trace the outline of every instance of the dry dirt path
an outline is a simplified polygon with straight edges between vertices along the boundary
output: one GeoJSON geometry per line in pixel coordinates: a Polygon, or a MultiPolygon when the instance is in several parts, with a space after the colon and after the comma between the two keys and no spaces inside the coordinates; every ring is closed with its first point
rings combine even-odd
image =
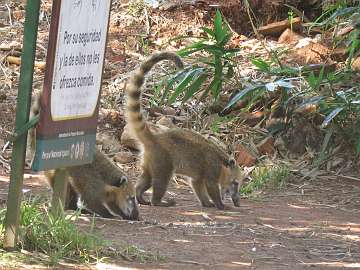
{"type": "MultiPolygon", "coordinates": [[[[201,208],[198,204],[190,189],[184,186],[173,186],[169,191],[176,194],[177,207],[167,208],[141,206],[142,221],[134,222],[98,219],[95,224],[99,234],[115,243],[126,242],[161,256],[161,260],[149,263],[129,262],[120,259],[114,260],[109,264],[100,264],[90,268],[101,269],[263,269],[337,269],[360,269],[360,182],[321,179],[303,183],[290,182],[283,190],[270,192],[256,199],[243,199],[241,207],[226,211],[201,208]]],[[[28,175],[24,185],[35,193],[46,192],[46,188],[38,178],[30,179],[28,175]]],[[[0,199],[3,203],[6,198],[8,179],[0,176],[0,199]]],[[[88,226],[90,220],[85,217],[80,220],[80,226],[88,226]]]]}

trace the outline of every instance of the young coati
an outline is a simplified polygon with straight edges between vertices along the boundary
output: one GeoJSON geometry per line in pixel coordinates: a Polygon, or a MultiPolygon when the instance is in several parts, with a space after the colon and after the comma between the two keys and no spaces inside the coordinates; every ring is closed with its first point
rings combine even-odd
{"type": "MultiPolygon", "coordinates": [[[[78,198],[83,202],[86,209],[103,217],[109,218],[115,216],[120,216],[126,219],[137,220],[139,217],[138,207],[135,198],[135,190],[132,184],[120,169],[101,152],[97,149],[92,163],[78,166],[67,167],[66,170],[69,177],[70,193],[67,197],[66,205],[68,209],[77,209],[77,202],[78,198]],[[79,194],[78,196],[74,196],[74,193],[79,194]]],[[[44,172],[52,188],[54,183],[55,170],[44,172]]]]}
{"type": "Polygon", "coordinates": [[[156,63],[163,60],[170,60],[174,62],[177,68],[182,68],[183,64],[181,60],[175,53],[169,52],[161,52],[152,55],[141,64],[134,72],[130,78],[126,89],[127,99],[126,107],[127,119],[131,130],[142,145],[143,150],[142,157],[142,168],[143,172],[136,185],[136,198],[140,204],[148,204],[160,206],[171,206],[175,204],[174,200],[162,201],[170,180],[174,173],[182,175],[191,178],[191,184],[193,189],[203,207],[211,207],[215,205],[218,209],[225,209],[222,199],[225,192],[230,190],[234,205],[239,206],[238,180],[242,180],[242,174],[240,169],[234,159],[230,158],[224,150],[214,143],[206,139],[197,133],[189,130],[174,128],[158,134],[152,133],[144,119],[141,110],[141,86],[143,85],[145,76],[156,63]],[[151,202],[146,201],[143,197],[143,193],[152,186],[153,192],[151,202]]]}
{"type": "MultiPolygon", "coordinates": [[[[139,220],[139,213],[138,206],[135,199],[135,190],[133,184],[129,182],[127,176],[111,161],[100,151],[96,149],[93,162],[88,164],[70,167],[65,168],[69,177],[69,184],[64,208],[75,210],[78,208],[77,203],[79,198],[84,204],[88,211],[95,213],[103,217],[109,218],[115,216],[120,216],[126,219],[135,220],[139,220]]],[[[31,129],[28,136],[29,153],[35,153],[35,140],[36,134],[35,129],[31,129]]],[[[30,118],[40,112],[40,96],[36,96],[31,108],[30,118]]],[[[45,171],[46,177],[51,187],[54,187],[55,170],[45,171]]]]}

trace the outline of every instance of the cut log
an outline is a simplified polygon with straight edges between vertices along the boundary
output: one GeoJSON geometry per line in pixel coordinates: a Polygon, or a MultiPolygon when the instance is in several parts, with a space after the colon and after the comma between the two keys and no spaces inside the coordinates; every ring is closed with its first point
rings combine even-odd
{"type": "Polygon", "coordinates": [[[292,23],[287,19],[285,20],[273,23],[260,27],[258,30],[259,33],[265,35],[279,35],[285,30],[288,28],[291,28],[291,24],[292,25],[292,29],[295,30],[300,28],[302,24],[302,22],[301,18],[297,17],[292,20],[292,23]]]}
{"type": "MultiPolygon", "coordinates": [[[[13,64],[20,65],[21,63],[21,58],[19,57],[11,56],[7,56],[6,60],[9,64],[13,64]]],[[[35,61],[35,67],[40,68],[38,69],[44,70],[46,65],[46,63],[44,62],[35,61]]]]}

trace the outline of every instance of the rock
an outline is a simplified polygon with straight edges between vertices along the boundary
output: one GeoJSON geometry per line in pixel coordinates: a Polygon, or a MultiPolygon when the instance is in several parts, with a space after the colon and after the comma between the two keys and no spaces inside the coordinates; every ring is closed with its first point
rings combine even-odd
{"type": "Polygon", "coordinates": [[[265,155],[273,155],[275,151],[274,144],[275,141],[273,137],[271,135],[260,142],[257,146],[257,150],[258,150],[260,154],[265,155]]]}
{"type": "Polygon", "coordinates": [[[294,47],[295,49],[289,52],[288,59],[293,64],[303,65],[316,64],[332,64],[332,59],[331,61],[330,56],[331,50],[327,47],[319,43],[316,43],[311,41],[308,45],[298,48],[301,42],[300,42],[294,47]]]}
{"type": "Polygon", "coordinates": [[[304,37],[300,35],[288,28],[282,33],[278,40],[278,43],[290,44],[294,44],[296,43],[304,37]]]}
{"type": "Polygon", "coordinates": [[[130,133],[129,126],[130,125],[126,124],[123,130],[121,137],[121,144],[124,146],[128,147],[128,148],[136,150],[140,150],[140,146],[139,144],[132,134],[130,133]]]}
{"type": "Polygon", "coordinates": [[[301,28],[302,22],[301,18],[298,17],[293,19],[291,24],[290,23],[291,22],[287,19],[269,24],[261,27],[258,30],[260,34],[267,35],[277,35],[284,31],[285,29],[290,28],[291,28],[291,25],[292,25],[293,30],[301,28]]]}
{"type": "Polygon", "coordinates": [[[123,164],[130,163],[135,161],[136,159],[136,158],[132,153],[128,152],[118,152],[114,157],[114,161],[123,164]]]}
{"type": "Polygon", "coordinates": [[[342,61],[346,61],[347,57],[348,57],[348,53],[347,48],[341,47],[343,48],[337,48],[331,51],[331,55],[330,56],[333,61],[342,62],[342,61]]]}
{"type": "Polygon", "coordinates": [[[102,123],[109,124],[114,127],[119,128],[123,128],[125,125],[125,117],[123,112],[120,108],[119,110],[107,109],[101,108],[99,111],[99,122],[102,123]]]}
{"type": "Polygon", "coordinates": [[[160,118],[156,123],[159,125],[160,125],[170,128],[174,128],[175,126],[173,122],[173,119],[172,119],[168,117],[164,116],[160,118]]]}
{"type": "Polygon", "coordinates": [[[243,146],[244,145],[239,144],[235,146],[235,157],[238,164],[243,166],[250,167],[255,165],[256,163],[256,159],[258,159],[243,146]]]}
{"type": "Polygon", "coordinates": [[[159,115],[159,114],[163,114],[163,109],[161,107],[157,106],[153,106],[149,108],[148,113],[150,117],[155,117],[159,115]]]}
{"type": "Polygon", "coordinates": [[[360,71],[360,56],[359,56],[353,61],[352,66],[351,66],[354,71],[360,71]]]}
{"type": "Polygon", "coordinates": [[[162,113],[165,115],[173,116],[177,114],[176,110],[174,108],[167,106],[162,109],[162,113]]]}
{"type": "Polygon", "coordinates": [[[1,91],[0,94],[0,101],[6,100],[7,97],[5,91],[1,91]]]}
{"type": "Polygon", "coordinates": [[[156,106],[154,106],[149,109],[149,116],[154,117],[161,115],[165,115],[174,116],[178,113],[177,112],[174,108],[168,106],[162,107],[156,106]]]}
{"type": "Polygon", "coordinates": [[[103,133],[98,133],[97,138],[97,144],[101,144],[102,145],[102,149],[108,151],[116,152],[120,151],[121,147],[120,143],[118,141],[113,134],[103,133]]]}

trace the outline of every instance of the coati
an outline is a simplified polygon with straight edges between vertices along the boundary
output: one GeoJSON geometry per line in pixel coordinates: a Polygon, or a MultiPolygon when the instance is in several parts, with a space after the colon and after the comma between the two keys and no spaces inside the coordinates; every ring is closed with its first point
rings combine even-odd
{"type": "Polygon", "coordinates": [[[235,207],[239,205],[238,180],[242,179],[241,171],[234,159],[229,157],[227,153],[216,144],[206,139],[198,133],[184,129],[175,128],[156,134],[150,131],[141,111],[141,87],[144,82],[145,76],[157,62],[164,60],[170,60],[174,62],[177,68],[183,68],[183,64],[179,56],[171,52],[162,52],[154,54],[144,61],[133,73],[129,80],[126,90],[127,99],[126,106],[126,112],[127,118],[131,131],[140,142],[143,148],[142,159],[142,174],[136,184],[136,198],[140,204],[149,204],[157,206],[172,206],[176,204],[174,200],[161,201],[164,195],[170,180],[174,173],[182,175],[191,178],[191,185],[202,206],[207,207],[215,206],[219,209],[225,209],[222,199],[225,192],[230,190],[235,207]],[[145,200],[142,194],[152,186],[153,192],[151,202],[145,200]]]}
{"type": "MultiPolygon", "coordinates": [[[[76,210],[78,199],[82,201],[88,211],[95,213],[103,217],[108,218],[115,216],[120,216],[126,219],[135,220],[139,220],[139,212],[135,197],[135,190],[133,184],[129,182],[127,176],[111,161],[100,151],[96,149],[93,162],[88,164],[70,167],[65,168],[69,177],[69,184],[64,208],[69,209],[76,210]]],[[[29,148],[27,152],[35,153],[35,138],[36,134],[35,129],[29,130],[28,141],[29,148]]],[[[32,117],[40,112],[40,95],[36,96],[31,108],[30,117],[32,117]]],[[[51,187],[53,188],[55,175],[56,170],[49,170],[44,173],[51,187]]]]}

